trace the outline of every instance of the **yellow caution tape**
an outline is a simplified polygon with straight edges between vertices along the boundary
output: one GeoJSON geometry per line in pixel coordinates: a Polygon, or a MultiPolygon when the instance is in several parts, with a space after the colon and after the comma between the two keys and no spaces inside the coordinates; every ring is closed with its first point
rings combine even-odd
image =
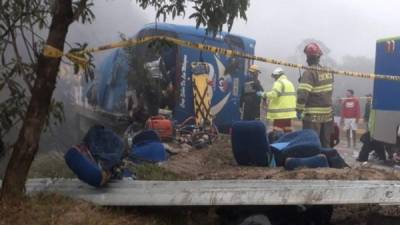
{"type": "Polygon", "coordinates": [[[43,49],[43,55],[47,57],[58,58],[64,56],[64,53],[58,49],[54,47],[49,45],[45,45],[43,49]]]}
{"type": "Polygon", "coordinates": [[[65,54],[60,50],[54,47],[49,45],[45,45],[43,51],[43,55],[47,57],[55,58],[59,58],[65,56],[70,60],[75,63],[79,64],[79,65],[84,67],[87,65],[88,61],[83,55],[82,52],[70,53],[65,54]]]}
{"type": "Polygon", "coordinates": [[[289,67],[307,70],[314,70],[322,72],[335,74],[359,78],[388,80],[395,81],[400,81],[400,76],[376,74],[371,73],[355,72],[340,70],[336,70],[320,67],[312,67],[299,64],[290,63],[285,61],[269,58],[251,55],[238,51],[213,46],[200,43],[196,43],[166,36],[148,36],[143,38],[131,39],[113,43],[94,48],[90,48],[74,53],[70,53],[64,54],[59,50],[47,44],[44,49],[43,54],[48,57],[53,57],[57,58],[65,55],[71,60],[77,63],[82,63],[87,62],[87,59],[80,57],[86,53],[92,53],[117,48],[129,47],[157,40],[170,42],[180,46],[211,52],[211,53],[224,55],[228,57],[239,57],[262,62],[289,67]]]}

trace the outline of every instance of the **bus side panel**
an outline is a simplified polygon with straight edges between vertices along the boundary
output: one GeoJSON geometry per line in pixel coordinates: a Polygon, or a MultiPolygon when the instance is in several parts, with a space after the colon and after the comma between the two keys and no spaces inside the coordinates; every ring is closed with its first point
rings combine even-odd
{"type": "MultiPolygon", "coordinates": [[[[214,69],[216,73],[213,82],[212,114],[215,116],[214,122],[222,132],[228,132],[233,122],[240,120],[240,100],[241,88],[243,85],[244,80],[245,62],[243,58],[234,58],[216,54],[215,55],[210,53],[210,57],[214,59],[214,69]]],[[[225,41],[207,40],[207,44],[228,49],[243,51],[245,49],[238,49],[230,45],[225,41]]]]}
{"type": "MultiPolygon", "coordinates": [[[[374,124],[371,131],[373,138],[380,141],[391,144],[395,144],[397,141],[397,130],[400,123],[400,102],[398,98],[400,97],[400,82],[396,81],[382,80],[375,79],[374,84],[373,109],[375,112],[374,124]]],[[[378,42],[376,46],[376,50],[375,73],[387,75],[400,75],[400,41],[390,41],[378,42]]]]}
{"type": "MultiPolygon", "coordinates": [[[[174,111],[174,117],[179,123],[187,118],[194,115],[193,98],[193,93],[191,65],[192,62],[202,61],[208,63],[210,67],[209,82],[209,87],[212,96],[211,103],[211,112],[214,116],[214,122],[222,132],[227,132],[234,121],[240,120],[240,115],[239,106],[241,90],[245,79],[246,64],[244,59],[240,58],[231,58],[204,51],[202,52],[195,49],[180,47],[180,56],[179,54],[181,71],[179,81],[180,95],[178,99],[178,103],[174,111]]],[[[206,39],[191,35],[181,35],[181,39],[189,40],[193,42],[203,43],[223,48],[233,48],[221,39],[205,38],[206,39]]],[[[254,43],[248,44],[252,48],[246,48],[248,54],[254,54],[254,43]]],[[[245,50],[244,48],[236,50],[245,50]]]]}
{"type": "Polygon", "coordinates": [[[104,62],[101,64],[99,74],[100,75],[99,80],[97,91],[97,97],[98,105],[104,110],[110,112],[126,112],[125,101],[125,93],[127,89],[127,83],[126,81],[129,68],[126,56],[123,49],[115,49],[111,54],[105,58],[104,62]]]}
{"type": "MultiPolygon", "coordinates": [[[[180,92],[177,105],[175,108],[174,117],[179,123],[183,121],[187,118],[194,115],[193,85],[192,84],[192,71],[191,64],[194,62],[202,61],[206,63],[210,66],[209,83],[209,92],[212,96],[211,103],[211,113],[215,116],[214,121],[219,128],[230,127],[232,122],[240,119],[239,106],[238,108],[239,98],[239,91],[238,91],[241,80],[239,77],[232,79],[231,74],[225,74],[226,67],[228,63],[228,58],[217,56],[209,52],[201,52],[198,50],[187,48],[180,48],[181,68],[180,78],[178,80],[180,92]],[[236,85],[236,91],[234,91],[234,85],[236,85]]],[[[213,45],[222,47],[221,43],[217,42],[213,45]]]]}
{"type": "Polygon", "coordinates": [[[180,77],[177,77],[179,92],[179,94],[176,105],[174,109],[174,118],[178,123],[182,123],[186,119],[194,115],[193,94],[192,88],[191,63],[196,55],[196,51],[188,48],[179,47],[179,53],[178,60],[180,60],[179,64],[180,68],[180,72],[175,74],[180,77]]]}
{"type": "MultiPolygon", "coordinates": [[[[400,75],[400,41],[389,41],[387,42],[378,42],[376,48],[376,52],[375,73],[379,74],[390,75],[400,75]]],[[[378,80],[378,79],[374,81],[374,95],[373,108],[379,110],[400,111],[400,105],[398,97],[400,97],[400,82],[397,82],[385,80],[378,80]]]]}

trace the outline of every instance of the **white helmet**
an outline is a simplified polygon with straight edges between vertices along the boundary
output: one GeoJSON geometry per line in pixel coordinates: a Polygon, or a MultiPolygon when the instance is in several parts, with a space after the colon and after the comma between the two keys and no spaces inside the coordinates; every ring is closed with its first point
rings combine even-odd
{"type": "Polygon", "coordinates": [[[276,68],[272,73],[272,76],[279,76],[284,74],[284,70],[280,67],[276,68]]]}

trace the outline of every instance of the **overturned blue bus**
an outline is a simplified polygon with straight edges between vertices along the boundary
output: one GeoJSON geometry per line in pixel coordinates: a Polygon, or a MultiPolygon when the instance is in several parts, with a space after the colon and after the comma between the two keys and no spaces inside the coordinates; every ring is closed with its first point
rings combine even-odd
{"type": "MultiPolygon", "coordinates": [[[[96,76],[96,81],[87,87],[86,93],[90,104],[94,104],[103,111],[114,113],[128,113],[131,107],[140,104],[141,92],[151,96],[150,102],[147,107],[155,109],[166,107],[173,111],[173,119],[179,123],[194,115],[192,76],[192,62],[202,62],[208,64],[209,91],[211,96],[210,110],[213,117],[214,124],[222,131],[227,131],[234,121],[240,120],[240,112],[239,107],[240,97],[248,67],[252,62],[246,59],[234,57],[228,57],[196,49],[173,45],[164,45],[156,52],[151,50],[147,43],[128,48],[113,50],[98,67],[99,69],[96,76]],[[160,90],[148,90],[153,88],[146,88],[143,82],[142,72],[140,68],[135,69],[135,63],[146,65],[160,90]],[[161,101],[166,93],[169,98],[165,102],[161,101]],[[157,101],[154,99],[162,99],[157,101]]],[[[197,43],[201,43],[218,47],[244,52],[248,54],[254,54],[255,41],[249,38],[222,32],[215,36],[206,33],[204,29],[187,26],[160,23],[147,25],[137,33],[136,38],[142,38],[148,36],[163,35],[197,43]]]]}

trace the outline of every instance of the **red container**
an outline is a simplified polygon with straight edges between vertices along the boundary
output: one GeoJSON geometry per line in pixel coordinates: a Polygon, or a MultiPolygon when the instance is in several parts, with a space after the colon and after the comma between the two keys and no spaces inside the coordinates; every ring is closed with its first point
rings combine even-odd
{"type": "Polygon", "coordinates": [[[158,134],[160,137],[162,141],[168,141],[172,139],[173,137],[173,122],[165,117],[160,115],[158,116],[154,116],[149,118],[146,123],[146,128],[155,130],[158,134]]]}

